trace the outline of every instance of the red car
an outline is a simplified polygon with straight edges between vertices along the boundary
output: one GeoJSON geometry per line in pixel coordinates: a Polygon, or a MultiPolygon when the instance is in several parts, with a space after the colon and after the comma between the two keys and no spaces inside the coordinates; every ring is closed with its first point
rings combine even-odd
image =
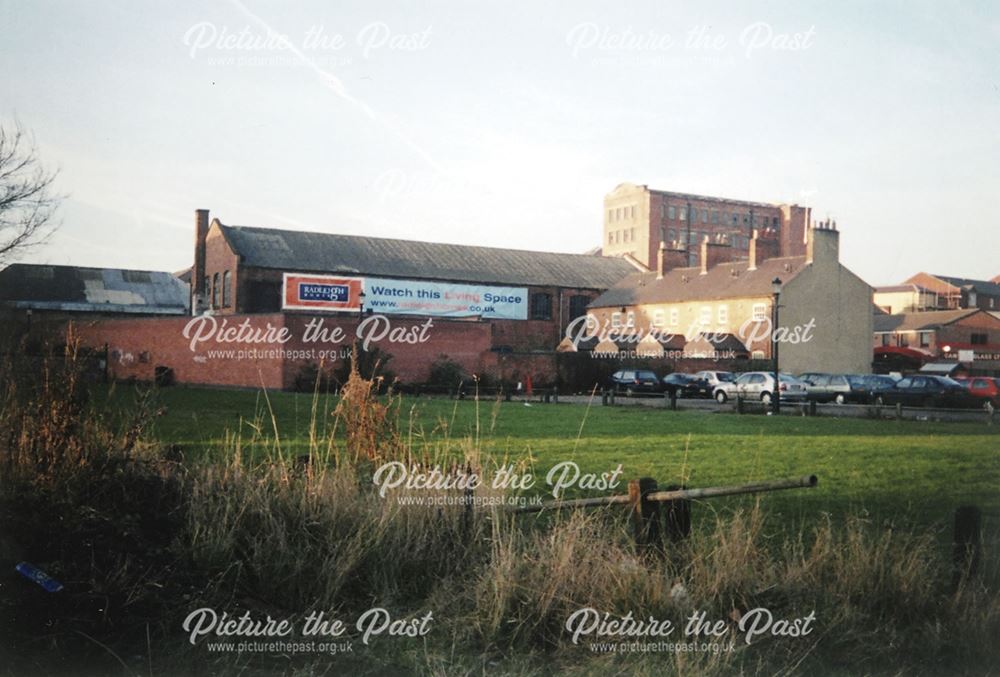
{"type": "Polygon", "coordinates": [[[960,380],[972,394],[977,397],[989,402],[994,407],[1000,406],[1000,379],[988,377],[977,376],[964,378],[960,380]]]}

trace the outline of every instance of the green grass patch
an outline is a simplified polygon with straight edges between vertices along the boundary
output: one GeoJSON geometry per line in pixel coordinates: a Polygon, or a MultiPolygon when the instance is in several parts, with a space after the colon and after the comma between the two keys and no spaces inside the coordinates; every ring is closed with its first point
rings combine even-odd
{"type": "MultiPolygon", "coordinates": [[[[574,460],[583,472],[604,473],[622,464],[624,481],[647,475],[661,483],[702,487],[817,474],[821,481],[817,489],[778,492],[762,497],[769,512],[795,522],[828,513],[838,516],[866,511],[875,519],[900,525],[946,523],[955,507],[969,503],[981,506],[988,519],[1000,515],[1000,429],[979,423],[964,423],[746,415],[704,411],[673,411],[635,406],[608,407],[573,404],[549,404],[415,398],[398,398],[396,416],[401,434],[417,449],[452,450],[455,454],[469,439],[491,458],[530,463],[538,480],[535,493],[545,493],[544,476],[555,463],[574,460]]],[[[160,390],[158,398],[165,412],[156,421],[153,435],[164,443],[180,445],[189,458],[212,456],[228,434],[257,423],[279,434],[283,454],[307,453],[315,397],[308,394],[177,387],[160,390]]],[[[315,421],[320,434],[332,424],[336,396],[319,396],[315,421]]],[[[109,391],[99,404],[124,413],[134,398],[127,388],[109,391]]],[[[715,499],[699,511],[744,505],[753,498],[715,499]]],[[[577,490],[568,496],[594,495],[577,490]]]]}

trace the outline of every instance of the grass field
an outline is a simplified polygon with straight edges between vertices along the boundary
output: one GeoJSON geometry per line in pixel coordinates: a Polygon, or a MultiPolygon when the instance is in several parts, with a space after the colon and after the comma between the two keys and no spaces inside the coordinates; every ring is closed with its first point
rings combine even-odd
{"type": "MultiPolygon", "coordinates": [[[[890,520],[897,525],[947,523],[956,506],[972,503],[982,507],[989,525],[1000,512],[1000,428],[982,424],[761,416],[703,412],[677,412],[641,407],[609,407],[566,404],[533,404],[418,398],[396,399],[398,427],[416,449],[455,450],[473,440],[492,459],[529,463],[539,479],[535,493],[545,492],[544,475],[557,462],[574,460],[584,472],[606,473],[622,463],[624,480],[644,476],[655,477],[661,485],[680,483],[697,487],[815,474],[820,478],[819,488],[772,493],[763,499],[769,512],[794,520],[813,520],[825,512],[836,516],[867,511],[873,519],[890,520]]],[[[179,387],[160,390],[157,398],[166,412],[156,420],[154,435],[162,441],[181,445],[188,458],[212,456],[227,433],[247,427],[255,416],[274,411],[262,418],[266,429],[277,428],[284,454],[306,453],[314,399],[311,394],[274,393],[179,387]]],[[[126,411],[134,395],[123,387],[108,394],[111,409],[126,411]]],[[[327,425],[336,397],[320,398],[318,426],[327,425]]],[[[712,507],[737,506],[749,498],[714,499],[712,507]]]]}

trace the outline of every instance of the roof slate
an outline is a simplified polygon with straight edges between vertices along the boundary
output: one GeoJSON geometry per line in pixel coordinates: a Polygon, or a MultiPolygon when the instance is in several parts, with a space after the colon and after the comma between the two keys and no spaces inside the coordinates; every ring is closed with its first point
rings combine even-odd
{"type": "Polygon", "coordinates": [[[623,259],[579,254],[567,254],[439,243],[361,236],[224,225],[219,225],[234,251],[241,256],[246,266],[293,271],[350,274],[525,286],[552,286],[569,288],[606,289],[636,269],[623,259]]]}
{"type": "Polygon", "coordinates": [[[888,315],[877,315],[873,317],[874,332],[913,331],[934,329],[982,311],[978,309],[958,309],[956,310],[929,311],[888,315]]]}
{"type": "Polygon", "coordinates": [[[108,312],[158,314],[185,314],[189,307],[189,286],[168,272],[26,264],[12,264],[0,272],[0,303],[19,308],[92,312],[108,312]]]}
{"type": "Polygon", "coordinates": [[[947,276],[932,274],[932,276],[945,282],[955,287],[971,287],[981,293],[992,295],[1000,296],[1000,284],[990,281],[947,276]]]}
{"type": "Polygon", "coordinates": [[[785,284],[795,277],[807,265],[805,256],[766,259],[754,271],[747,270],[747,261],[721,263],[709,269],[703,276],[700,267],[689,267],[670,270],[658,281],[656,272],[634,273],[623,279],[595,300],[589,307],[616,307],[647,304],[771,296],[772,292],[772,280],[778,276],[785,284]]]}

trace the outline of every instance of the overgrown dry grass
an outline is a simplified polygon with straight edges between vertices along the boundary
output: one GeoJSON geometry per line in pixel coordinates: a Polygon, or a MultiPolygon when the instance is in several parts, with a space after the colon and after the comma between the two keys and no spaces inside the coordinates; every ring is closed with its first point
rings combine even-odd
{"type": "MultiPolygon", "coordinates": [[[[156,674],[265,672],[396,671],[431,674],[571,672],[585,674],[985,674],[995,669],[995,637],[1000,636],[996,553],[984,553],[984,571],[953,589],[948,553],[940,551],[935,533],[896,530],[858,516],[842,523],[823,517],[790,539],[784,530],[771,530],[762,506],[715,518],[661,557],[635,551],[624,510],[574,511],[543,518],[451,505],[401,504],[402,490],[381,498],[370,480],[375,466],[386,461],[482,468],[511,461],[480,458],[479,435],[488,434],[499,408],[485,405],[483,426],[472,437],[428,443],[392,415],[392,404],[376,395],[372,383],[353,375],[340,402],[327,409],[315,398],[308,455],[290,461],[267,406],[231,433],[213,462],[181,463],[144,441],[143,430],[157,411],[151,395],[137,416],[112,429],[100,416],[87,415],[85,388],[68,372],[47,371],[27,384],[10,380],[3,397],[0,500],[9,537],[23,543],[31,558],[67,584],[65,608],[15,599],[16,612],[56,621],[38,640],[35,626],[16,629],[9,644],[21,666],[51,668],[53,657],[39,658],[41,646],[58,645],[56,656],[98,673],[109,666],[156,674]],[[178,623],[190,609],[203,605],[295,617],[315,608],[354,614],[376,605],[404,614],[433,609],[436,624],[425,642],[400,643],[351,658],[211,656],[185,643],[178,623]],[[564,626],[569,615],[586,606],[613,616],[668,619],[681,626],[695,609],[726,622],[737,644],[734,652],[594,653],[588,639],[574,645],[564,626]],[[760,637],[747,646],[734,625],[742,613],[765,606],[778,619],[815,614],[815,632],[799,638],[760,637]]],[[[60,368],[74,370],[72,349],[60,368]]]]}

